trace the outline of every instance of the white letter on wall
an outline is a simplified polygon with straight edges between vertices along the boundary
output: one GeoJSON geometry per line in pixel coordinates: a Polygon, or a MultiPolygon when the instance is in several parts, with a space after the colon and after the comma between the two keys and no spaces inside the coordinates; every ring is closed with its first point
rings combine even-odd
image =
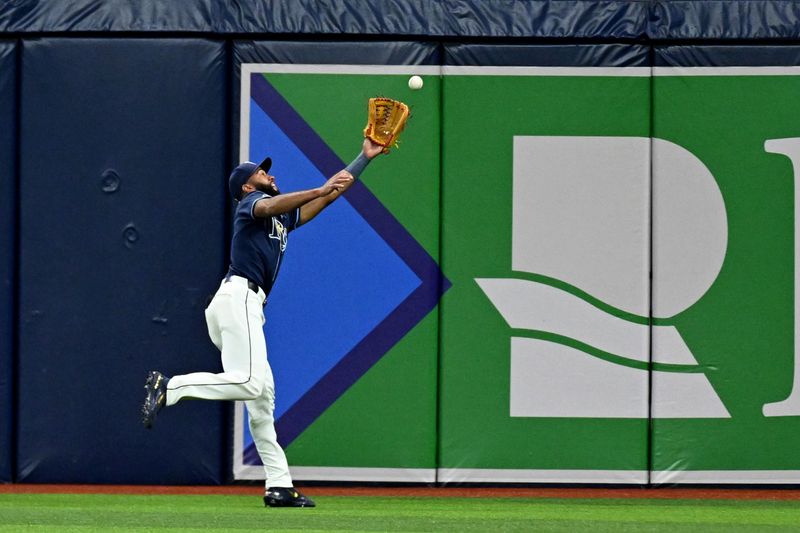
{"type": "Polygon", "coordinates": [[[763,406],[763,416],[800,416],[800,362],[798,358],[800,351],[800,219],[797,211],[800,206],[800,138],[787,138],[785,139],[773,139],[765,141],[765,151],[769,153],[782,154],[791,160],[794,171],[794,192],[795,196],[794,207],[794,322],[794,376],[791,392],[787,398],[779,402],[768,403],[763,406]]]}

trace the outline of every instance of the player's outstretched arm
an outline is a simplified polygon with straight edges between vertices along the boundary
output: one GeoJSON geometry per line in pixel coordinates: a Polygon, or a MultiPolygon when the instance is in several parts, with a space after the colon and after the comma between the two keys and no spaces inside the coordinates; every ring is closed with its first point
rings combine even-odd
{"type": "Polygon", "coordinates": [[[368,139],[364,139],[362,146],[362,150],[358,157],[345,169],[337,174],[347,173],[351,178],[350,182],[328,195],[312,200],[301,207],[298,226],[308,222],[318,215],[323,209],[329,205],[345,192],[352,184],[354,180],[364,169],[371,159],[382,153],[383,147],[375,143],[368,139]]]}
{"type": "Polygon", "coordinates": [[[300,208],[316,200],[323,200],[327,197],[333,194],[338,190],[348,187],[353,181],[353,176],[346,172],[342,171],[329,179],[323,186],[312,189],[293,192],[259,200],[254,204],[253,211],[253,215],[258,218],[264,218],[290,212],[295,209],[300,208]]]}

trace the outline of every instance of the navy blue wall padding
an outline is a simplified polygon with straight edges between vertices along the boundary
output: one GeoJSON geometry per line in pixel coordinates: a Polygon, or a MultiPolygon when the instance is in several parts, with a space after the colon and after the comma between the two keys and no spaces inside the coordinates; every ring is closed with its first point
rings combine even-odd
{"type": "Polygon", "coordinates": [[[701,66],[777,66],[800,65],[800,45],[745,46],[705,45],[671,45],[655,47],[654,62],[656,66],[685,66],[690,67],[701,66]]]}
{"type": "Polygon", "coordinates": [[[249,41],[234,41],[234,57],[236,64],[252,62],[257,63],[320,64],[435,65],[441,64],[440,48],[436,43],[422,42],[377,42],[353,41],[349,42],[295,41],[249,41]]]}
{"type": "Polygon", "coordinates": [[[231,2],[226,0],[182,0],[178,3],[155,0],[28,0],[0,2],[0,32],[36,33],[47,32],[188,32],[222,35],[271,35],[280,34],[439,37],[460,37],[618,39],[800,39],[800,4],[795,0],[523,0],[486,1],[479,0],[265,0],[231,2]]]}
{"type": "Polygon", "coordinates": [[[656,0],[651,7],[651,25],[647,34],[652,40],[709,39],[800,39],[800,3],[795,0],[656,0]]]}
{"type": "Polygon", "coordinates": [[[633,1],[549,1],[511,0],[499,3],[476,0],[446,0],[442,6],[446,23],[446,35],[463,37],[544,38],[600,38],[633,39],[646,35],[648,24],[648,3],[633,1]]]}
{"type": "Polygon", "coordinates": [[[650,66],[649,46],[638,44],[561,44],[539,45],[505,44],[449,44],[445,46],[445,65],[456,66],[547,66],[570,67],[600,66],[615,67],[650,66]]]}
{"type": "Polygon", "coordinates": [[[323,2],[316,0],[276,0],[270,1],[242,2],[238,5],[226,5],[224,23],[216,25],[224,33],[273,34],[277,33],[296,34],[324,34],[335,35],[351,33],[380,36],[394,35],[415,36],[444,35],[451,31],[445,16],[447,4],[454,0],[435,1],[427,0],[335,0],[323,2]]]}
{"type": "Polygon", "coordinates": [[[583,0],[546,2],[523,0],[508,0],[501,3],[476,0],[332,0],[324,2],[317,0],[264,0],[248,2],[230,2],[223,0],[183,0],[179,3],[160,0],[73,0],[66,2],[47,0],[29,0],[25,2],[7,2],[0,6],[0,32],[93,32],[126,31],[196,32],[226,34],[344,34],[423,36],[451,36],[560,37],[567,35],[635,38],[645,33],[648,19],[647,3],[624,0],[592,1],[583,0]]]}
{"type": "Polygon", "coordinates": [[[0,32],[34,33],[39,32],[95,32],[134,31],[151,32],[180,31],[209,33],[216,31],[216,21],[221,21],[223,15],[220,11],[228,2],[221,0],[182,0],[178,2],[166,2],[162,0],[71,0],[67,2],[59,0],[23,0],[19,1],[8,1],[0,3],[0,32]]]}
{"type": "Polygon", "coordinates": [[[138,420],[146,372],[155,367],[168,375],[193,371],[221,371],[219,354],[208,339],[204,317],[205,299],[219,285],[226,259],[226,151],[227,59],[224,43],[193,39],[70,39],[46,38],[24,41],[22,58],[20,335],[19,374],[18,482],[216,484],[227,478],[223,446],[229,427],[225,405],[217,402],[188,402],[162,412],[154,430],[145,431],[138,420]]]}
{"type": "Polygon", "coordinates": [[[16,57],[16,43],[8,41],[0,41],[0,124],[5,125],[0,130],[0,482],[7,482],[12,480],[12,445],[14,416],[13,403],[14,322],[15,315],[13,298],[14,290],[15,246],[16,223],[15,216],[16,174],[15,164],[16,152],[16,87],[17,80],[16,57]]]}

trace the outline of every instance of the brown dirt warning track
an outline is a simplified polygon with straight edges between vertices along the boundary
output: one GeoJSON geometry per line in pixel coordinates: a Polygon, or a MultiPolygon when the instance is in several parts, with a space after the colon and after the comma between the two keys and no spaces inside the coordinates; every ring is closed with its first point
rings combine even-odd
{"type": "MultiPolygon", "coordinates": [[[[310,496],[365,496],[388,497],[517,498],[573,498],[690,499],[761,500],[800,500],[800,490],[793,489],[681,488],[609,488],[522,488],[498,487],[494,488],[444,487],[316,487],[303,487],[302,491],[310,496]]],[[[254,486],[166,486],[132,485],[6,484],[0,486],[0,494],[118,494],[141,495],[244,495],[261,496],[263,488],[254,486]]]]}

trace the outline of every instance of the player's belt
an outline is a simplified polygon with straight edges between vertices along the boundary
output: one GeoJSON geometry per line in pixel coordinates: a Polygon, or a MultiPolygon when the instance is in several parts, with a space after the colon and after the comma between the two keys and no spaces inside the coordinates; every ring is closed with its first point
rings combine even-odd
{"type": "MultiPolygon", "coordinates": [[[[236,276],[244,280],[246,280],[248,288],[257,294],[258,294],[260,289],[259,285],[251,280],[238,276],[236,276]]],[[[225,277],[225,281],[226,283],[231,281],[231,275],[229,275],[225,277]]]]}

